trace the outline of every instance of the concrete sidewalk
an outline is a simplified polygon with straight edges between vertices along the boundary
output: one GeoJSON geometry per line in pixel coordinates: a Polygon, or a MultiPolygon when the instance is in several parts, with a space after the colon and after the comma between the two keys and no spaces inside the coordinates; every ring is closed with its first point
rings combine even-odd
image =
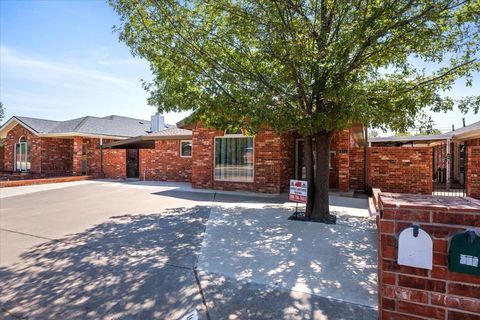
{"type": "Polygon", "coordinates": [[[374,221],[368,215],[366,199],[331,197],[332,212],[338,215],[338,225],[328,225],[317,223],[292,221],[286,220],[293,211],[293,205],[287,206],[245,201],[225,202],[219,194],[209,218],[197,268],[206,272],[217,274],[248,283],[264,285],[282,290],[313,295],[350,304],[363,306],[374,309],[377,304],[377,290],[376,233],[374,221]]]}

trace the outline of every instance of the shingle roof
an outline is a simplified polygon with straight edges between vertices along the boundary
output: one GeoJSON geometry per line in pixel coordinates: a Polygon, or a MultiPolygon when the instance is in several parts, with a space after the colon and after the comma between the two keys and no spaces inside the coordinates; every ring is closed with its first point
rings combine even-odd
{"type": "Polygon", "coordinates": [[[158,137],[179,136],[191,136],[192,134],[191,130],[181,129],[183,128],[172,127],[174,128],[168,128],[164,130],[157,132],[150,133],[144,136],[147,137],[153,137],[151,138],[158,137]]]}
{"type": "MultiPolygon", "coordinates": [[[[89,116],[63,121],[58,121],[18,116],[14,116],[13,118],[22,123],[38,134],[80,133],[98,135],[126,137],[133,137],[150,133],[150,121],[146,120],[132,118],[114,115],[103,117],[97,117],[89,116]]],[[[165,124],[165,129],[176,128],[175,125],[165,124]]]]}
{"type": "Polygon", "coordinates": [[[38,133],[46,133],[48,132],[54,127],[60,123],[59,121],[50,120],[34,118],[26,117],[15,116],[14,118],[18,119],[20,121],[31,129],[38,133]]]}

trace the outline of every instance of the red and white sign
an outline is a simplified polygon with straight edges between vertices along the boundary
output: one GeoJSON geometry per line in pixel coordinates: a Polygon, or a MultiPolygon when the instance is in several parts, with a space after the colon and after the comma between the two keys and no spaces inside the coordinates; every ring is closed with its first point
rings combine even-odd
{"type": "Polygon", "coordinates": [[[307,202],[307,192],[308,188],[307,181],[297,180],[290,180],[290,187],[289,200],[296,202],[308,203],[307,202]]]}

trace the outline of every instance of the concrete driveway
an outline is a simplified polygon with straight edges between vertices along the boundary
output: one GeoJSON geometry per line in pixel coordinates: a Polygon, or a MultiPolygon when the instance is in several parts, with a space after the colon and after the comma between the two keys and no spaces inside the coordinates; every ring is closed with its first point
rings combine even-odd
{"type": "Polygon", "coordinates": [[[364,200],[332,197],[333,209],[341,213],[340,225],[334,226],[286,221],[291,209],[283,197],[262,197],[193,191],[185,184],[123,183],[103,181],[87,181],[73,183],[4,189],[0,190],[0,318],[49,319],[178,319],[195,309],[200,319],[375,319],[375,230],[365,218],[364,200]]]}

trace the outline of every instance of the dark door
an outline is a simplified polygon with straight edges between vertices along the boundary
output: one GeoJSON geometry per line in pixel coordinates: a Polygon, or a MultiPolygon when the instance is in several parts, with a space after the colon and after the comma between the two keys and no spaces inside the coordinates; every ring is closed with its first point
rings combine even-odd
{"type": "Polygon", "coordinates": [[[132,178],[139,177],[139,160],[138,162],[139,156],[139,150],[137,149],[127,149],[127,166],[126,170],[128,178],[132,178]]]}

